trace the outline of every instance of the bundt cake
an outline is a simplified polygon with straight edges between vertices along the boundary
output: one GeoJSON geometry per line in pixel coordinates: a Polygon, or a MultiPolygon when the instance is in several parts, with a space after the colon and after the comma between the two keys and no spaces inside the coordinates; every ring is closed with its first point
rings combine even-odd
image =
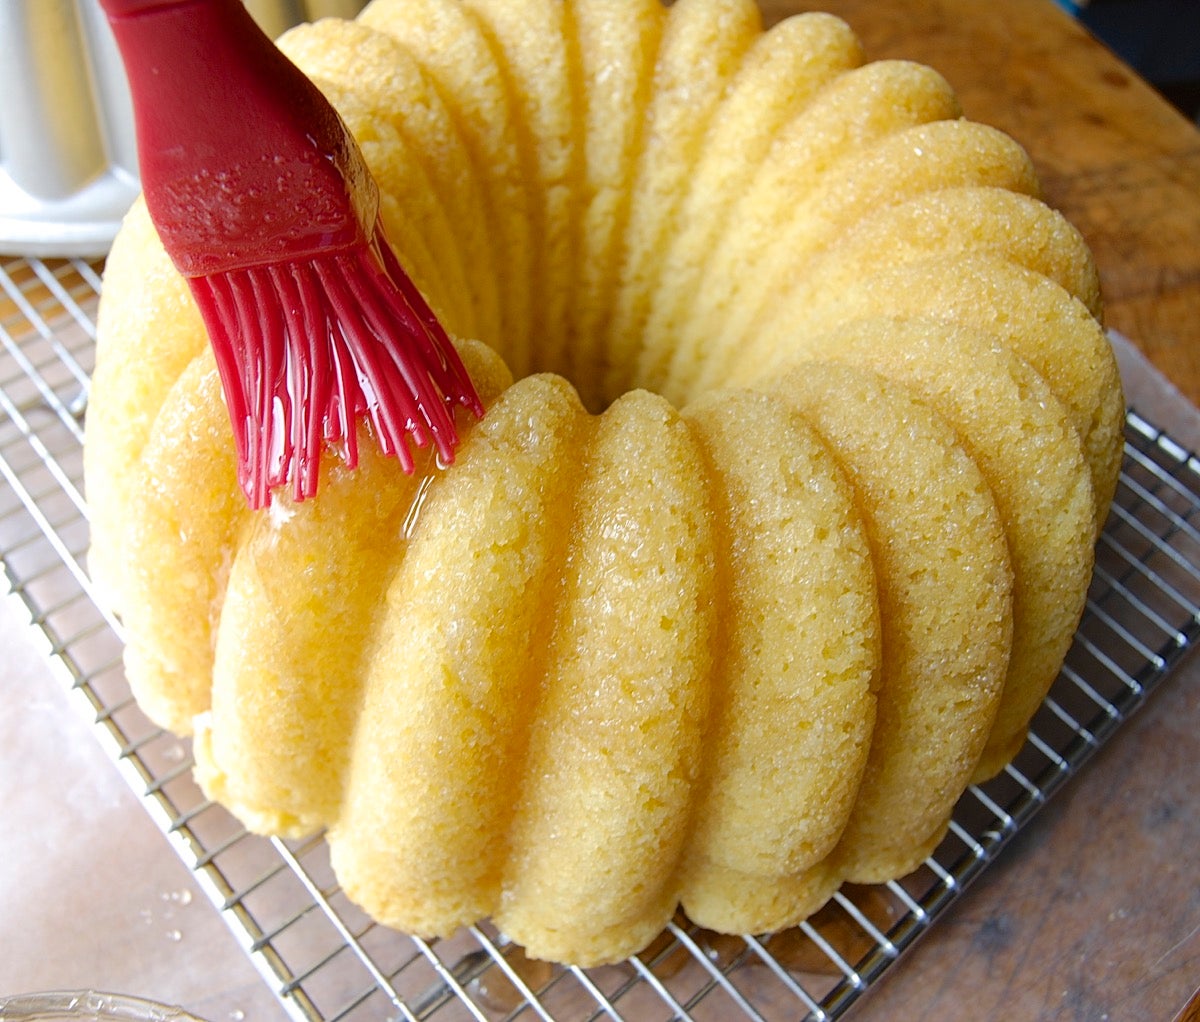
{"type": "Polygon", "coordinates": [[[256,831],[290,836],[326,829],[339,882],[375,919],[414,933],[439,936],[487,916],[535,956],[582,965],[616,960],[648,944],[680,904],[697,924],[728,932],[777,930],[813,913],[843,881],[876,882],[912,871],[939,841],[964,787],[1004,768],[1061,665],[1083,606],[1095,540],[1116,486],[1124,405],[1116,365],[1102,329],[1096,269],[1077,231],[1043,203],[1028,156],[1006,135],[962,118],[951,87],[931,69],[899,61],[867,62],[848,26],[826,14],[802,14],[764,32],[751,0],[374,0],[356,22],[329,20],[291,30],[279,45],[336,104],[382,189],[382,216],[404,264],[452,336],[487,408],[447,468],[429,454],[409,476],[362,437],[356,470],[327,451],[317,497],[251,512],[239,491],[228,417],[200,318],[140,204],[130,212],[106,267],[85,457],[95,587],[124,619],[128,679],[148,715],[194,741],[199,782],[256,831]]]}

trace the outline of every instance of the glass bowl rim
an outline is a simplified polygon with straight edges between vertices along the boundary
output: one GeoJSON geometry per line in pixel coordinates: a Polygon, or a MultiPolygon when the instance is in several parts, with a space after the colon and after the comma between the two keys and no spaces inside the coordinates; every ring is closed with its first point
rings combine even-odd
{"type": "Polygon", "coordinates": [[[204,1022],[181,1008],[129,995],[89,990],[60,990],[0,996],[0,1022],[36,1022],[40,1019],[94,1019],[98,1022],[204,1022]]]}

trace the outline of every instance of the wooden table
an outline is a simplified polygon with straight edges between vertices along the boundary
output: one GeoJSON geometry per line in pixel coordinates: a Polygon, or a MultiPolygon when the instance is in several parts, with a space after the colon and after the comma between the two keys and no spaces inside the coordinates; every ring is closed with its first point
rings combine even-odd
{"type": "MultiPolygon", "coordinates": [[[[1194,661],[1152,697],[1145,708],[1059,795],[902,964],[862,1004],[855,1018],[903,1020],[1173,1020],[1200,984],[1200,738],[1200,665],[1194,661]]],[[[870,58],[905,57],[932,65],[956,87],[967,116],[1004,129],[1026,146],[1040,173],[1046,198],[1072,220],[1092,245],[1101,273],[1108,325],[1128,335],[1194,404],[1200,404],[1200,132],[1049,0],[762,0],[769,21],[812,8],[844,17],[861,36],[870,58]]]]}

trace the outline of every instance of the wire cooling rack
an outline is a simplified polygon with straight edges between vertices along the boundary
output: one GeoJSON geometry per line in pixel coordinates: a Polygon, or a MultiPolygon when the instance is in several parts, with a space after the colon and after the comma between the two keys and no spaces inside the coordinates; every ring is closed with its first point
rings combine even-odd
{"type": "Polygon", "coordinates": [[[471,928],[448,940],[425,942],[377,926],[347,901],[334,880],[323,840],[273,841],[249,835],[221,808],[205,799],[192,781],[188,746],[150,724],[130,697],[122,672],[120,626],[97,609],[83,565],[88,533],[82,488],[82,420],[94,346],[94,322],[99,286],[97,267],[83,262],[7,258],[0,266],[0,488],[0,554],[8,578],[48,641],[52,661],[94,710],[100,738],[290,1014],[297,1019],[568,1019],[839,1019],[938,918],[1041,806],[1121,725],[1196,641],[1200,611],[1200,461],[1134,411],[1128,414],[1126,456],[1115,508],[1098,546],[1098,562],[1084,620],[1060,677],[1037,717],[1024,750],[1001,776],[964,794],[945,841],[915,874],[884,886],[845,888],[815,919],[770,938],[717,936],[677,919],[650,949],[623,965],[583,971],[532,962],[488,925],[471,928]]]}

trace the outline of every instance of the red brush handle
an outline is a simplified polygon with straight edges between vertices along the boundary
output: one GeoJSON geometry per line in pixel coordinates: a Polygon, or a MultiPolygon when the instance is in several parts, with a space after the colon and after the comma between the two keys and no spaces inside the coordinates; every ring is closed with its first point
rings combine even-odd
{"type": "Polygon", "coordinates": [[[238,0],[101,0],[122,53],[134,102],[140,169],[146,200],[165,247],[181,273],[191,278],[293,260],[367,243],[376,220],[378,192],[336,112],[311,82],[277,49],[238,0]]]}

